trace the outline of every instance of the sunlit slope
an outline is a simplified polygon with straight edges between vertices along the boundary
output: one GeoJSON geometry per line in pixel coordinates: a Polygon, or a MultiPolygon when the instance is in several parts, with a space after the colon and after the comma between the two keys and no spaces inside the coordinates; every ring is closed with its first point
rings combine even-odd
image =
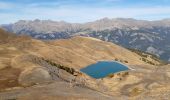
{"type": "MultiPolygon", "coordinates": [[[[33,39],[27,36],[16,36],[11,33],[8,33],[2,30],[0,30],[0,71],[2,78],[0,81],[4,84],[0,84],[0,88],[3,87],[3,88],[8,87],[19,86],[22,81],[24,75],[27,79],[27,74],[30,73],[34,72],[38,72],[38,76],[36,77],[39,77],[39,75],[44,75],[45,79],[41,79],[40,81],[44,80],[46,81],[50,80],[48,75],[46,71],[42,69],[45,64],[45,60],[46,60],[71,68],[78,70],[98,61],[103,60],[114,60],[119,61],[125,64],[132,65],[143,65],[147,64],[147,63],[141,60],[141,56],[117,45],[108,42],[104,42],[100,40],[92,38],[86,37],[73,37],[69,39],[64,39],[53,41],[42,41],[33,39]],[[5,73],[7,74],[2,74],[5,73]]],[[[159,64],[159,62],[152,59],[151,59],[155,64],[159,64]]],[[[27,82],[29,80],[23,80],[25,81],[27,82]]]]}

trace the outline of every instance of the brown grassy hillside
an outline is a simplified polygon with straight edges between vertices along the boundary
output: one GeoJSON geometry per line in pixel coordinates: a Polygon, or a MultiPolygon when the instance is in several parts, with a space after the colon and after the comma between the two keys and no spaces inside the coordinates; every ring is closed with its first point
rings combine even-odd
{"type": "MultiPolygon", "coordinates": [[[[77,94],[75,91],[83,91],[80,95],[81,98],[85,92],[87,96],[93,96],[89,94],[89,90],[85,90],[88,88],[68,88],[69,84],[64,81],[68,82],[75,79],[79,86],[89,86],[89,88],[112,95],[119,97],[123,95],[133,97],[139,96],[144,97],[148,95],[148,93],[152,94],[155,93],[154,89],[157,89],[155,97],[156,99],[161,93],[165,93],[169,94],[169,91],[167,91],[166,87],[169,88],[169,66],[165,67],[151,66],[146,62],[142,60],[142,56],[139,54],[128,50],[112,43],[102,41],[97,39],[86,37],[73,37],[69,39],[65,39],[49,41],[42,41],[38,40],[25,36],[16,36],[12,33],[8,33],[0,29],[0,90],[1,92],[7,89],[9,90],[13,87],[25,87],[39,84],[51,82],[51,80],[57,80],[57,82],[53,84],[35,88],[31,87],[27,89],[19,91],[20,94],[24,95],[29,98],[34,97],[34,91],[35,93],[35,97],[39,98],[45,93],[47,97],[53,96],[51,94],[56,93],[55,98],[62,96],[69,91],[68,97],[72,93],[77,94]],[[92,79],[80,72],[78,70],[90,64],[94,63],[101,60],[114,60],[119,61],[130,66],[136,70],[130,70],[126,76],[120,74],[112,75],[112,77],[99,80],[92,79]],[[24,92],[22,91],[29,91],[30,95],[21,94],[24,92]],[[58,83],[58,80],[62,80],[61,84],[58,83]],[[46,90],[48,90],[49,94],[46,94],[46,90]],[[160,88],[163,92],[159,92],[160,88]],[[63,94],[59,91],[62,90],[63,94]],[[54,77],[56,74],[57,78],[54,77]],[[38,90],[36,92],[33,90],[38,90]],[[41,96],[36,96],[38,94],[41,96]],[[88,83],[85,85],[83,84],[88,83]],[[157,77],[154,76],[157,75],[157,77]]],[[[152,57],[145,57],[145,61],[146,60],[155,64],[160,64],[159,60],[152,59],[152,57]]],[[[10,94],[7,93],[7,98],[10,94]]],[[[99,94],[95,96],[97,98],[99,94]]],[[[16,89],[16,94],[18,93],[16,89]]]]}
{"type": "MultiPolygon", "coordinates": [[[[64,39],[52,41],[44,41],[36,40],[26,36],[16,36],[12,33],[8,33],[0,29],[0,38],[1,42],[0,49],[0,73],[2,73],[6,72],[7,74],[5,75],[1,74],[1,80],[0,78],[1,83],[7,83],[7,87],[10,86],[14,86],[12,85],[8,85],[8,83],[12,81],[10,80],[14,80],[11,82],[15,82],[16,86],[18,85],[17,81],[16,81],[22,72],[28,72],[33,69],[39,67],[41,67],[41,65],[37,65],[36,59],[42,58],[68,67],[71,67],[78,70],[88,65],[96,62],[102,60],[117,60],[123,63],[130,65],[143,65],[148,64],[141,60],[141,56],[117,45],[99,40],[97,39],[86,37],[74,37],[70,39],[64,39]],[[13,73],[16,74],[16,75],[11,74],[13,73]],[[14,70],[14,72],[10,71],[14,70]],[[8,70],[5,69],[8,68],[8,70]],[[12,76],[9,75],[14,75],[12,76]]],[[[159,63],[156,61],[154,61],[154,63],[159,63]]]]}

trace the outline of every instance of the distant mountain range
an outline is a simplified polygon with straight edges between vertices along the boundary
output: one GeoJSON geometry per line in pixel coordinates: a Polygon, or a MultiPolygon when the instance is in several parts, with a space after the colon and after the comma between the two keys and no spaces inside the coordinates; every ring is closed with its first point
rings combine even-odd
{"type": "Polygon", "coordinates": [[[38,19],[31,21],[25,20],[21,20],[13,24],[4,25],[0,26],[8,31],[21,35],[19,34],[26,34],[38,39],[55,39],[68,38],[74,36],[80,35],[81,36],[85,36],[97,38],[106,41],[118,44],[124,47],[129,48],[137,49],[148,52],[154,54],[158,56],[162,59],[170,62],[170,19],[166,19],[157,21],[151,21],[130,19],[125,19],[121,18],[113,19],[104,18],[99,20],[82,24],[76,23],[68,23],[63,21],[57,22],[58,21],[44,20],[38,20],[38,19]]]}

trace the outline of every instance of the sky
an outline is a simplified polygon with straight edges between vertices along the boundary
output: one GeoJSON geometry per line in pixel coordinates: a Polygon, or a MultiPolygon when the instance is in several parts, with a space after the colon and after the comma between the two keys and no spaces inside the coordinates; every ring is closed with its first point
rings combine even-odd
{"type": "Polygon", "coordinates": [[[83,23],[92,21],[107,17],[110,18],[132,18],[144,20],[159,20],[167,18],[170,18],[170,1],[168,0],[0,0],[0,24],[6,24],[13,23],[19,20],[32,20],[37,19],[44,20],[65,21],[73,23],[83,23]]]}

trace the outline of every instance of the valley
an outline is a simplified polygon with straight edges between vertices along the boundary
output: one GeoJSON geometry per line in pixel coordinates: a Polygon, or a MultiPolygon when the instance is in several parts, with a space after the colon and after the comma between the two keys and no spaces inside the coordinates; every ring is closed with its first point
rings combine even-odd
{"type": "Polygon", "coordinates": [[[170,100],[170,4],[169,0],[0,0],[0,100],[170,100]]]}
{"type": "Polygon", "coordinates": [[[38,40],[28,36],[18,36],[12,33],[9,33],[1,29],[0,30],[0,84],[0,99],[4,100],[8,100],[12,99],[17,100],[56,100],[57,97],[60,100],[73,100],[77,99],[82,100],[92,100],[96,99],[101,100],[123,100],[127,99],[134,100],[142,100],[147,99],[156,100],[168,100],[170,97],[170,65],[164,63],[160,60],[154,58],[148,53],[135,52],[117,45],[110,42],[106,42],[92,37],[75,36],[68,39],[50,40],[38,40]],[[128,70],[124,72],[119,72],[111,74],[106,77],[100,79],[96,79],[89,76],[79,70],[89,65],[97,63],[99,61],[107,61],[111,61],[109,60],[117,61],[128,66],[135,70],[128,70]]]}

